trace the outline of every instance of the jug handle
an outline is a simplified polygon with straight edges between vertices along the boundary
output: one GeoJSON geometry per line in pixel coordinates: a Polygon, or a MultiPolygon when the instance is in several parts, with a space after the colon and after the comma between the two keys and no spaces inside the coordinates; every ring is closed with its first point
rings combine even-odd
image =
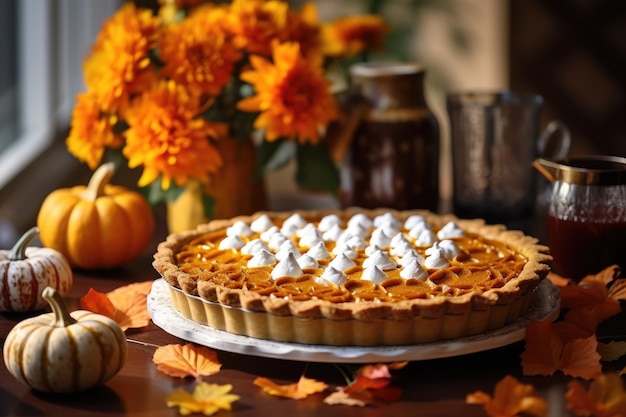
{"type": "Polygon", "coordinates": [[[538,141],[538,151],[540,156],[554,160],[562,160],[568,155],[571,144],[571,135],[569,130],[566,125],[559,121],[551,121],[546,127],[541,134],[538,141]],[[557,143],[554,149],[555,149],[552,155],[545,155],[551,138],[556,137],[557,143]]]}

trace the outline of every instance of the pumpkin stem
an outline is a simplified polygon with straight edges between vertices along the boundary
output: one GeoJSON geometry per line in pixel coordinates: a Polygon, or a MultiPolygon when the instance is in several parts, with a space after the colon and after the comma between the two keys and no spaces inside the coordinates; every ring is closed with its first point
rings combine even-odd
{"type": "Polygon", "coordinates": [[[26,255],[25,252],[28,245],[39,233],[39,229],[35,226],[30,229],[24,233],[10,251],[9,260],[12,261],[18,261],[26,259],[26,255]]]}
{"type": "Polygon", "coordinates": [[[108,162],[98,167],[91,177],[85,191],[84,191],[82,196],[84,200],[94,201],[103,195],[105,186],[108,184],[115,172],[115,166],[113,162],[108,162]]]}
{"type": "Polygon", "coordinates": [[[50,305],[54,314],[54,319],[50,326],[57,327],[66,327],[77,322],[70,314],[64,301],[60,293],[51,287],[47,287],[42,291],[42,296],[50,305]]]}

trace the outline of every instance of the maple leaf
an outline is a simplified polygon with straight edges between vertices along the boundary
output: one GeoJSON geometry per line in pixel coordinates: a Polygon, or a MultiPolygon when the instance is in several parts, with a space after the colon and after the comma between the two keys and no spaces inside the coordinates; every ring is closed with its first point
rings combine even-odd
{"type": "Polygon", "coordinates": [[[210,384],[203,382],[199,382],[192,394],[183,390],[177,390],[168,395],[165,400],[168,407],[178,407],[180,414],[185,415],[193,413],[202,413],[208,416],[212,415],[220,410],[231,410],[232,403],[240,399],[239,395],[231,394],[232,386],[231,384],[220,385],[216,384],[210,384]]]}
{"type": "Polygon", "coordinates": [[[81,309],[87,310],[95,313],[103,315],[112,319],[114,319],[115,311],[115,307],[110,300],[106,294],[97,291],[92,288],[90,288],[86,294],[80,300],[80,305],[81,309]]]}
{"type": "Polygon", "coordinates": [[[600,356],[597,352],[597,341],[595,335],[585,338],[578,338],[565,341],[558,331],[558,327],[548,320],[531,322],[526,329],[526,343],[525,350],[521,356],[524,375],[542,375],[549,376],[560,370],[567,375],[588,379],[594,378],[601,373],[600,356]]]}
{"type": "Polygon", "coordinates": [[[262,388],[264,392],[271,395],[298,400],[303,399],[314,393],[322,392],[327,389],[328,385],[322,382],[321,382],[301,376],[298,382],[285,385],[280,385],[267,378],[261,377],[257,377],[253,382],[253,384],[262,388]]]}
{"type": "Polygon", "coordinates": [[[532,385],[520,383],[517,379],[510,375],[506,375],[503,379],[498,382],[495,387],[493,397],[482,391],[477,391],[466,396],[466,402],[470,404],[483,405],[488,415],[492,417],[513,417],[521,414],[539,417],[547,416],[548,406],[544,399],[539,396],[532,385]]]}
{"type": "Polygon", "coordinates": [[[571,381],[568,385],[568,390],[566,394],[567,408],[572,411],[581,416],[609,417],[626,416],[626,392],[621,377],[614,373],[603,373],[590,383],[588,391],[577,381],[571,381]]]}
{"type": "Polygon", "coordinates": [[[146,306],[147,296],[154,281],[145,281],[120,287],[106,294],[102,293],[90,288],[86,295],[80,299],[80,305],[83,309],[107,316],[117,322],[124,331],[130,328],[139,328],[147,326],[151,320],[146,306]]]}
{"type": "Polygon", "coordinates": [[[338,404],[357,406],[363,406],[379,402],[392,402],[398,400],[402,394],[402,390],[393,387],[389,387],[392,377],[390,370],[402,369],[409,362],[399,362],[389,364],[376,364],[366,365],[356,370],[354,379],[348,386],[339,388],[338,390],[327,397],[324,402],[331,405],[338,404]]]}
{"type": "Polygon", "coordinates": [[[616,360],[620,358],[626,354],[626,341],[610,341],[608,344],[598,343],[598,353],[600,354],[603,361],[611,361],[616,360]]]}
{"type": "Polygon", "coordinates": [[[157,369],[172,377],[184,378],[190,376],[198,379],[204,376],[208,376],[213,375],[219,372],[222,366],[218,359],[216,352],[206,347],[198,346],[189,343],[184,345],[173,344],[160,347],[156,350],[153,356],[153,362],[157,365],[157,369]]]}

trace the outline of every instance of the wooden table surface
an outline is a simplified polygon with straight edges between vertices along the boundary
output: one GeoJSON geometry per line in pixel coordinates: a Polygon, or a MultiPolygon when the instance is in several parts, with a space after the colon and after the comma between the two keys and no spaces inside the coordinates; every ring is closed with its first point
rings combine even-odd
{"type": "MultiPolygon", "coordinates": [[[[466,395],[477,390],[493,393],[495,384],[508,374],[535,386],[550,405],[550,416],[572,416],[565,408],[564,394],[571,379],[559,373],[550,377],[523,377],[520,363],[523,341],[508,346],[463,356],[411,362],[403,369],[396,372],[392,385],[403,389],[401,400],[389,404],[366,407],[332,406],[322,403],[323,399],[329,392],[314,395],[299,401],[270,396],[254,385],[252,380],[261,375],[282,384],[295,383],[306,368],[306,376],[320,380],[335,386],[346,385],[335,364],[312,363],[256,357],[218,351],[218,357],[223,366],[218,374],[205,378],[207,382],[233,385],[233,392],[241,397],[230,412],[220,411],[217,416],[251,417],[266,416],[384,416],[486,416],[483,407],[464,403],[466,395]]],[[[158,371],[152,361],[152,356],[157,346],[186,342],[169,334],[152,323],[145,330],[127,330],[128,346],[128,358],[122,370],[104,385],[84,392],[68,394],[44,394],[33,391],[9,374],[4,364],[0,366],[0,415],[5,416],[149,416],[178,416],[178,409],[166,407],[165,397],[175,389],[193,390],[195,383],[192,379],[172,378],[158,371]]],[[[70,305],[77,306],[77,301],[90,287],[102,293],[133,282],[157,279],[158,275],[151,267],[152,249],[148,248],[144,255],[123,269],[95,273],[75,271],[73,287],[68,298],[70,305]]],[[[3,344],[10,329],[30,314],[15,314],[1,313],[0,318],[0,336],[3,344]]],[[[607,331],[625,333],[626,314],[622,314],[606,323],[607,331]]],[[[624,361],[608,362],[608,369],[622,369],[625,365],[624,361]]],[[[155,244],[164,236],[156,235],[155,244]]]]}

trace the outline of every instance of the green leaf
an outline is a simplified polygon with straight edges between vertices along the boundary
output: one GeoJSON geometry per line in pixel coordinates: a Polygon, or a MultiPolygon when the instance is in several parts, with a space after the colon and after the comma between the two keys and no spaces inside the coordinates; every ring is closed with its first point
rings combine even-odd
{"type": "Polygon", "coordinates": [[[202,196],[202,200],[204,212],[204,216],[208,219],[212,219],[214,214],[215,204],[215,199],[209,195],[203,194],[202,196]]]}
{"type": "Polygon", "coordinates": [[[316,191],[327,191],[337,195],[340,184],[340,178],[338,169],[331,159],[326,149],[323,145],[312,145],[307,143],[297,147],[297,164],[296,181],[300,187],[316,191]]]}
{"type": "Polygon", "coordinates": [[[296,144],[293,142],[285,139],[281,139],[273,142],[262,141],[258,149],[257,158],[257,177],[261,177],[269,172],[276,170],[285,166],[295,157],[296,151],[296,144]]]}
{"type": "Polygon", "coordinates": [[[148,201],[151,205],[155,205],[161,202],[174,201],[184,192],[185,188],[179,186],[172,182],[167,190],[163,190],[161,184],[161,180],[160,178],[141,190],[146,197],[148,201]]]}

